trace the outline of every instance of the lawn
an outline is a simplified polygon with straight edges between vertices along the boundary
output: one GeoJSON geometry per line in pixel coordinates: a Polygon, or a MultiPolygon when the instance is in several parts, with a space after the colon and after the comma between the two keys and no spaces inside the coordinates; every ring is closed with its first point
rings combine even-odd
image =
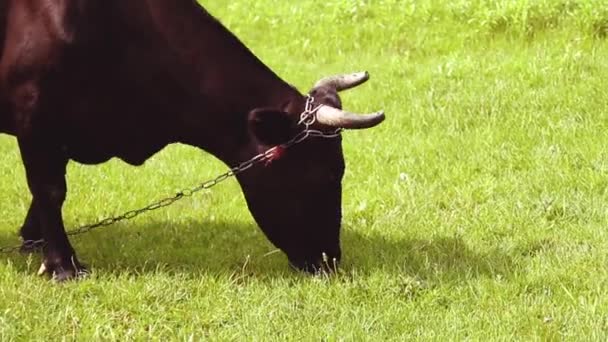
{"type": "MultiPolygon", "coordinates": [[[[265,238],[251,218],[234,179],[170,207],[71,239],[81,259],[92,268],[90,278],[60,285],[36,276],[40,256],[0,255],[0,340],[106,339],[111,340],[412,340],[607,340],[608,327],[608,2],[596,0],[425,0],[229,1],[200,1],[282,77],[305,92],[320,76],[368,69],[372,77],[368,84],[344,94],[345,108],[361,112],[384,108],[388,120],[376,129],[343,134],[347,171],[344,179],[343,266],[337,275],[312,277],[290,271],[286,259],[265,238]]],[[[73,227],[136,208],[224,172],[225,166],[197,149],[174,144],[137,169],[115,160],[98,167],[70,164],[68,175],[69,195],[63,211],[67,227],[73,227]]],[[[18,243],[17,232],[31,200],[14,138],[2,134],[0,142],[1,165],[0,246],[18,243]]]]}

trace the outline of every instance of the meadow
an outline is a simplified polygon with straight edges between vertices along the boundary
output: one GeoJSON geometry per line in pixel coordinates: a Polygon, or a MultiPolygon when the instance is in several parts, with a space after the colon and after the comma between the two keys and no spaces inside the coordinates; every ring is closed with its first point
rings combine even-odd
{"type": "MultiPolygon", "coordinates": [[[[91,267],[92,275],[81,281],[57,284],[36,276],[40,256],[0,255],[0,340],[276,340],[331,341],[348,340],[607,340],[608,328],[608,2],[597,0],[364,0],[234,1],[206,0],[201,2],[277,73],[304,92],[321,76],[368,69],[372,79],[365,85],[343,94],[346,109],[362,112],[384,108],[388,119],[376,129],[343,133],[347,171],[344,179],[343,264],[338,274],[312,277],[289,270],[285,256],[268,242],[251,217],[234,179],[165,209],[71,239],[81,259],[91,267]]],[[[69,165],[69,193],[64,209],[65,225],[71,228],[138,207],[226,171],[225,165],[196,149],[174,144],[137,169],[117,160],[98,166],[69,165]]],[[[0,136],[0,246],[18,243],[17,232],[31,200],[14,138],[5,135],[0,136]]]]}

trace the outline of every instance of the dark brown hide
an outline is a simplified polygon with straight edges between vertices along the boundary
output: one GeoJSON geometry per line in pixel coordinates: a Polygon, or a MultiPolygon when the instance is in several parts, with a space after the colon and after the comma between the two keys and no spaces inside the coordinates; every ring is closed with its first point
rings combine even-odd
{"type": "MultiPolygon", "coordinates": [[[[4,96],[0,96],[0,132],[8,132],[13,130],[11,116],[8,112],[8,105],[4,96]]],[[[0,58],[3,54],[4,48],[4,44],[6,33],[6,29],[8,2],[7,0],[0,0],[0,58]]]]}
{"type": "MultiPolygon", "coordinates": [[[[60,279],[71,279],[81,267],[64,231],[61,208],[66,195],[65,170],[69,160],[90,164],[100,163],[116,156],[131,164],[138,165],[170,143],[179,142],[196,146],[214,155],[230,166],[243,161],[296,133],[298,116],[304,109],[305,97],[266,67],[235,37],[193,0],[0,0],[2,56],[0,63],[0,131],[17,137],[33,201],[21,231],[24,240],[46,239],[47,243],[43,250],[45,270],[60,279]]],[[[269,167],[256,167],[238,178],[253,216],[269,239],[285,252],[294,266],[309,270],[319,267],[322,252],[330,258],[340,259],[341,182],[344,166],[340,139],[309,141],[296,147],[269,167]]],[[[335,89],[329,98],[335,98],[338,102],[325,104],[340,106],[335,89]]]]}

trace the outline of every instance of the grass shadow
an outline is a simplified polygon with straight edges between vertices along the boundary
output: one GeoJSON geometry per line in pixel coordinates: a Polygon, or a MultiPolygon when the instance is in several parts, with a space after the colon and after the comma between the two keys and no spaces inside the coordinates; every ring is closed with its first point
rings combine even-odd
{"type": "Polygon", "coordinates": [[[436,237],[429,239],[404,239],[396,241],[390,240],[381,234],[366,235],[347,231],[343,236],[343,244],[349,256],[348,265],[364,272],[380,269],[390,273],[411,276],[423,279],[433,278],[459,280],[478,277],[507,277],[512,274],[515,266],[511,256],[497,249],[483,252],[470,247],[465,240],[460,237],[436,237]]]}
{"type": "MultiPolygon", "coordinates": [[[[269,243],[261,231],[253,223],[236,223],[193,221],[179,223],[156,221],[143,224],[134,223],[122,224],[71,238],[72,243],[82,261],[91,266],[93,272],[121,274],[125,273],[144,274],[157,271],[183,273],[194,275],[223,275],[246,270],[250,275],[268,277],[292,276],[297,273],[290,270],[285,256],[269,243]]],[[[342,268],[346,273],[355,271],[359,274],[371,273],[377,270],[394,274],[414,276],[420,278],[461,279],[483,276],[508,276],[513,270],[512,258],[498,251],[483,253],[471,249],[463,239],[447,237],[428,239],[415,239],[391,240],[379,234],[363,234],[346,228],[342,234],[344,260],[342,268]]],[[[2,259],[9,260],[20,268],[32,268],[22,254],[3,254],[2,259]]],[[[5,233],[0,235],[0,246],[18,243],[17,234],[5,233]]]]}

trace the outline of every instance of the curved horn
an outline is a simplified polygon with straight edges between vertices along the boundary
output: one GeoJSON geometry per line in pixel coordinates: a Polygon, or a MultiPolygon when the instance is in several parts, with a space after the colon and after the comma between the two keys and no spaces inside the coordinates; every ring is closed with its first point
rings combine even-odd
{"type": "Polygon", "coordinates": [[[384,121],[385,117],[384,112],[382,111],[370,114],[363,114],[359,115],[343,111],[329,106],[323,105],[317,111],[316,117],[318,122],[333,127],[352,129],[361,129],[374,127],[384,121]]]}
{"type": "Polygon", "coordinates": [[[339,75],[322,78],[321,80],[317,81],[313,88],[313,89],[325,86],[328,86],[335,89],[338,91],[346,90],[357,86],[365,82],[369,79],[369,73],[367,71],[350,74],[339,75]]]}

